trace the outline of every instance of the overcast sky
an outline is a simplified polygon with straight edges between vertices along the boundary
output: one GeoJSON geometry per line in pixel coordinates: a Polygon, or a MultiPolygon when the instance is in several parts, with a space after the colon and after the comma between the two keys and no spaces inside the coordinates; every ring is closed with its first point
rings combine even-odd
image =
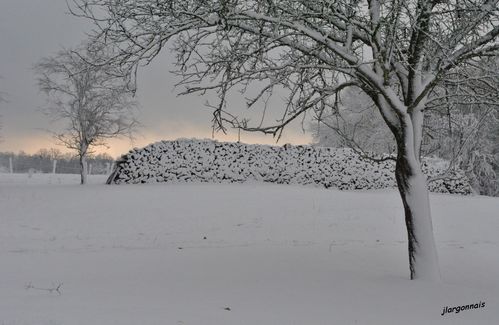
{"type": "MultiPolygon", "coordinates": [[[[56,128],[39,110],[46,103],[45,98],[37,89],[32,67],[40,58],[52,55],[62,47],[74,47],[84,40],[85,34],[91,27],[90,23],[67,14],[66,0],[0,0],[0,77],[0,91],[7,93],[8,102],[0,103],[0,113],[2,120],[0,151],[24,151],[33,153],[42,148],[55,147],[61,149],[65,148],[57,146],[46,130],[56,128]]],[[[178,90],[174,90],[175,77],[168,72],[173,69],[171,53],[167,49],[149,66],[144,68],[140,73],[138,83],[138,100],[141,106],[137,116],[143,127],[133,144],[128,140],[110,142],[111,149],[103,149],[115,157],[134,146],[143,146],[155,141],[175,139],[181,137],[211,138],[211,112],[203,106],[207,99],[197,96],[185,96],[177,97],[178,90]]],[[[297,123],[286,131],[279,144],[290,143],[301,144],[310,142],[310,133],[304,134],[297,123]]],[[[241,141],[251,143],[276,143],[272,137],[258,134],[242,134],[241,141]]],[[[238,139],[234,133],[227,137],[217,134],[215,139],[233,141],[238,139]]],[[[235,106],[234,111],[239,111],[235,106]]]]}

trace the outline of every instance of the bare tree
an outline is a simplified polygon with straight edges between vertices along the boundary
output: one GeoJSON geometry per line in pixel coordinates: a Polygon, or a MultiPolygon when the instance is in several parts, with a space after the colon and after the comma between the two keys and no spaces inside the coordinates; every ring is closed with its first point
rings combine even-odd
{"type": "Polygon", "coordinates": [[[319,146],[342,148],[347,147],[352,149],[361,156],[374,160],[378,160],[381,154],[391,154],[395,152],[396,146],[395,140],[375,105],[369,97],[359,89],[353,88],[348,88],[337,101],[337,109],[329,112],[323,112],[321,116],[311,122],[310,128],[313,133],[314,141],[319,146]]]}
{"type": "MultiPolygon", "coordinates": [[[[6,98],[6,94],[2,91],[0,89],[0,103],[3,102],[5,102],[6,101],[5,96],[6,98]]],[[[0,80],[4,78],[1,75],[0,74],[0,80]]]]}
{"type": "Polygon", "coordinates": [[[499,74],[499,58],[495,58],[483,58],[479,63],[479,69],[472,65],[456,68],[453,76],[444,80],[443,85],[435,90],[427,105],[425,114],[427,118],[424,124],[423,148],[426,152],[435,154],[450,161],[449,169],[458,167],[465,171],[477,193],[489,195],[497,195],[499,188],[497,179],[499,163],[494,155],[495,145],[494,133],[499,130],[499,74]]]}
{"type": "MultiPolygon", "coordinates": [[[[421,150],[422,156],[434,156],[444,159],[448,162],[448,168],[443,170],[441,175],[437,175],[429,179],[429,182],[448,177],[453,178],[456,167],[465,172],[475,192],[484,195],[499,195],[499,162],[495,156],[497,142],[494,135],[499,131],[499,80],[489,80],[486,85],[477,85],[472,89],[474,93],[490,92],[490,100],[483,102],[473,96],[466,87],[447,85],[442,91],[443,97],[432,96],[432,105],[427,105],[425,112],[425,121],[423,127],[423,139],[421,150]],[[448,96],[452,91],[454,96],[448,96]]],[[[381,154],[393,154],[396,140],[390,141],[391,135],[381,116],[368,96],[357,90],[344,92],[338,102],[338,110],[324,114],[310,125],[316,144],[320,146],[341,147],[349,147],[363,157],[378,161],[381,154]]],[[[382,155],[388,159],[390,156],[382,155]]]]}
{"type": "Polygon", "coordinates": [[[5,102],[6,102],[5,95],[5,93],[1,91],[0,92],[0,103],[5,102]]]}
{"type": "MultiPolygon", "coordinates": [[[[5,100],[6,94],[2,91],[0,91],[0,104],[6,102],[6,98],[5,100]]],[[[3,126],[2,116],[0,113],[0,131],[2,130],[3,126]]],[[[2,142],[2,137],[0,133],[0,142],[2,142]]],[[[2,77],[0,74],[0,79],[2,79],[2,77]]]]}
{"type": "MultiPolygon", "coordinates": [[[[289,123],[309,112],[318,116],[329,109],[336,109],[335,101],[340,92],[349,87],[357,87],[372,99],[395,138],[397,145],[396,177],[405,212],[407,229],[411,280],[418,278],[436,280],[440,278],[426,180],[421,171],[420,156],[425,109],[436,88],[454,77],[461,66],[474,66],[480,69],[480,58],[488,56],[497,56],[499,48],[497,37],[499,33],[498,0],[439,1],[435,0],[395,0],[391,1],[369,0],[216,0],[212,1],[192,0],[121,0],[72,0],[71,10],[75,15],[93,20],[96,28],[92,38],[96,44],[102,43],[118,48],[120,52],[113,61],[126,70],[131,82],[135,82],[138,66],[152,62],[169,41],[177,55],[179,74],[184,78],[180,84],[187,86],[183,94],[215,92],[220,100],[214,106],[214,126],[224,131],[224,123],[250,131],[260,131],[278,136],[289,123]],[[252,123],[246,119],[239,119],[227,110],[228,94],[234,91],[245,93],[248,97],[248,106],[264,105],[271,93],[287,91],[281,119],[274,124],[252,123]]],[[[471,79],[464,75],[461,84],[470,84],[471,79]]]]}
{"type": "Polygon", "coordinates": [[[107,140],[125,135],[131,137],[137,123],[133,113],[136,103],[133,99],[125,81],[108,65],[94,65],[83,59],[84,55],[95,61],[104,59],[108,53],[102,48],[92,48],[92,51],[82,50],[61,50],[54,56],[45,58],[35,65],[39,87],[48,97],[49,104],[46,110],[47,114],[54,120],[62,120],[67,124],[65,129],[61,132],[53,132],[55,138],[63,145],[77,152],[80,162],[81,185],[87,182],[87,156],[94,147],[105,145],[107,140]]]}

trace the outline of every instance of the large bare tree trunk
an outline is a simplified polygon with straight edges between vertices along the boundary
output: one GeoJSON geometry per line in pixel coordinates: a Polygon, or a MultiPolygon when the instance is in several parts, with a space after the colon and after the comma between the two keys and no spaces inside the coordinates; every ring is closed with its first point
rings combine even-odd
{"type": "Polygon", "coordinates": [[[79,158],[80,166],[80,175],[81,180],[80,184],[83,185],[87,183],[87,174],[88,174],[87,170],[87,166],[86,155],[80,155],[80,160],[79,158]]]}
{"type": "Polygon", "coordinates": [[[83,185],[87,183],[87,177],[88,173],[87,168],[87,161],[86,161],[88,146],[85,142],[81,142],[80,145],[79,153],[80,171],[81,180],[80,184],[83,185]]]}
{"type": "Polygon", "coordinates": [[[404,125],[403,138],[398,140],[398,152],[396,166],[396,178],[398,187],[403,203],[405,214],[405,218],[408,235],[408,243],[410,270],[411,279],[421,279],[433,281],[440,281],[440,275],[436,247],[434,238],[428,190],[425,176],[422,172],[419,157],[419,152],[416,152],[415,148],[419,148],[419,144],[414,141],[421,141],[418,137],[413,136],[419,132],[414,133],[412,126],[404,125]]]}

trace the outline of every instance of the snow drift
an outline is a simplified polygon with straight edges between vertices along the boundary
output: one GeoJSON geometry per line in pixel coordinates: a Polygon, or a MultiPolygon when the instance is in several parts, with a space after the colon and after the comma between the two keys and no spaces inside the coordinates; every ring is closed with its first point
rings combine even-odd
{"type": "MultiPolygon", "coordinates": [[[[151,144],[141,149],[135,148],[120,158],[107,182],[107,184],[173,182],[227,183],[241,183],[249,181],[266,182],[281,184],[292,184],[311,185],[344,190],[362,190],[392,188],[396,186],[394,174],[395,163],[391,160],[378,162],[362,158],[350,149],[343,149],[322,147],[286,145],[282,146],[254,145],[239,143],[219,142],[211,140],[183,139],[174,141],[163,141],[151,144]]],[[[442,193],[465,194],[471,193],[471,187],[464,173],[458,170],[450,175],[429,183],[429,191],[442,193]]],[[[431,178],[442,174],[446,167],[445,161],[432,158],[423,159],[423,172],[431,178]]]]}

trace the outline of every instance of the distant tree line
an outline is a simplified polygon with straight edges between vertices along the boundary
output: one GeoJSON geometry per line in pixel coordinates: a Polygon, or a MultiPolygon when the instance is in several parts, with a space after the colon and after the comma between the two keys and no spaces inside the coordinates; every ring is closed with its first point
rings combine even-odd
{"type": "MultiPolygon", "coordinates": [[[[22,151],[18,153],[8,152],[0,152],[0,172],[10,172],[10,165],[12,160],[12,168],[14,173],[53,173],[54,161],[56,161],[56,167],[55,172],[58,174],[80,174],[80,161],[78,156],[70,153],[63,153],[57,149],[52,148],[50,149],[42,149],[34,154],[28,154],[22,151]]],[[[95,155],[90,154],[88,158],[87,162],[92,174],[104,174],[108,173],[114,160],[110,155],[104,153],[95,155]]]]}

